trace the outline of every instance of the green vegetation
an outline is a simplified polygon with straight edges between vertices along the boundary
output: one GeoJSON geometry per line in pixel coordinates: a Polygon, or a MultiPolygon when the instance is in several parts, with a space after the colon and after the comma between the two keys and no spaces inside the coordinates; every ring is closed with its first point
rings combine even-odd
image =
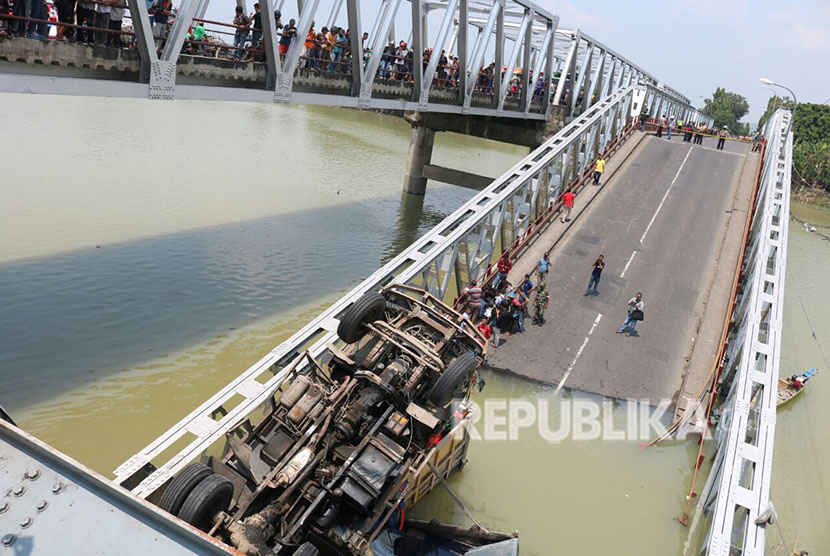
{"type": "Polygon", "coordinates": [[[793,150],[793,167],[795,180],[802,184],[817,186],[823,184],[830,184],[830,138],[823,141],[800,141],[795,144],[793,150]]]}
{"type": "Polygon", "coordinates": [[[734,135],[749,135],[749,124],[738,122],[749,110],[749,105],[746,98],[739,94],[727,91],[724,88],[718,87],[710,99],[705,99],[705,105],[702,112],[711,117],[714,121],[714,127],[720,130],[723,126],[727,126],[729,131],[734,135]]]}
{"type": "MultiPolygon", "coordinates": [[[[793,195],[807,204],[825,207],[830,206],[830,198],[827,194],[827,189],[830,185],[830,106],[818,104],[800,103],[795,107],[793,123],[794,144],[793,153],[793,195]]],[[[764,124],[776,108],[793,109],[793,101],[787,97],[782,98],[774,96],[769,100],[767,109],[759,121],[759,126],[764,124]]]]}

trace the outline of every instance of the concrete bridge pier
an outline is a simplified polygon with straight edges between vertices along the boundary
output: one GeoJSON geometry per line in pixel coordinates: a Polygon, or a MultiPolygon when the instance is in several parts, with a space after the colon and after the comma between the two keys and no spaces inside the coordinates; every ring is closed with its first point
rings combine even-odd
{"type": "Polygon", "coordinates": [[[406,172],[404,178],[404,192],[419,195],[424,195],[426,190],[427,178],[424,174],[425,167],[430,164],[434,144],[435,130],[426,126],[413,123],[412,128],[410,146],[407,159],[406,172]]]}
{"type": "Polygon", "coordinates": [[[443,113],[404,112],[403,116],[410,124],[412,129],[410,145],[404,179],[403,192],[424,196],[428,179],[463,187],[479,190],[486,188],[495,178],[432,164],[431,160],[436,132],[447,132],[478,137],[527,147],[532,150],[540,145],[549,137],[559,131],[564,125],[564,110],[560,107],[552,107],[550,117],[545,120],[500,118],[443,113]]]}

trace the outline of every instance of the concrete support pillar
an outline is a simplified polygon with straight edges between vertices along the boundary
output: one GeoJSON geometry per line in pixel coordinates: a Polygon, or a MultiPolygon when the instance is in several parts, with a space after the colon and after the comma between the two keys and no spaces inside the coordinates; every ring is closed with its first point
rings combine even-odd
{"type": "Polygon", "coordinates": [[[434,142],[435,131],[427,127],[418,125],[413,125],[409,151],[407,161],[406,172],[404,178],[404,192],[419,195],[424,195],[426,189],[427,179],[424,175],[424,166],[430,163],[434,142]]]}

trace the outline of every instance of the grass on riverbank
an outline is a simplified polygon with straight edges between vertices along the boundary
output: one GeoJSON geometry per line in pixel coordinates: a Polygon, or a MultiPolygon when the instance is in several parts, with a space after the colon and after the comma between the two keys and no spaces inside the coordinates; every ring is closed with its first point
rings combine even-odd
{"type": "Polygon", "coordinates": [[[817,209],[821,209],[825,210],[830,209],[830,193],[827,192],[821,189],[808,187],[795,187],[791,193],[791,199],[797,202],[817,209]]]}
{"type": "Polygon", "coordinates": [[[826,209],[815,206],[811,204],[805,204],[797,199],[793,194],[790,210],[793,216],[804,222],[809,222],[810,224],[819,228],[830,228],[830,209],[826,209]]]}

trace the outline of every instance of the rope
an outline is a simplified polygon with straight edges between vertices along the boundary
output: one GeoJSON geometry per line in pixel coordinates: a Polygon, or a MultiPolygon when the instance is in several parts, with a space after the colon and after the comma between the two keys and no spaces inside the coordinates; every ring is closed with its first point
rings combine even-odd
{"type": "MultiPolygon", "coordinates": [[[[798,298],[803,312],[806,320],[811,331],[811,335],[818,347],[823,359],[826,366],[825,368],[830,368],[830,364],[821,344],[817,337],[816,333],[809,316],[800,293],[796,289],[796,294],[798,298]]],[[[789,276],[789,280],[792,281],[792,275],[789,268],[787,270],[789,276]]]]}
{"type": "Polygon", "coordinates": [[[433,473],[442,485],[447,491],[456,503],[481,531],[486,533],[490,532],[472,513],[454,491],[444,478],[439,470],[437,470],[430,460],[425,461],[433,473]]]}

